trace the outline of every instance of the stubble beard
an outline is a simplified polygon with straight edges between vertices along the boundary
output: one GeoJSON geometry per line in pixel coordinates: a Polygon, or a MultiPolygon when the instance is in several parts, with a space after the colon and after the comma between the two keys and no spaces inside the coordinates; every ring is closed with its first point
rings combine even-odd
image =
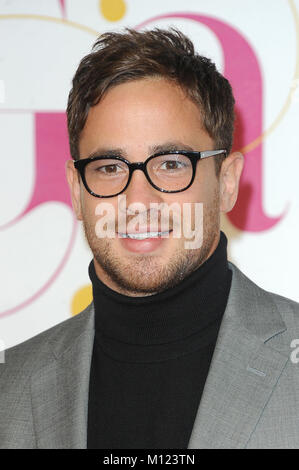
{"type": "Polygon", "coordinates": [[[153,255],[134,254],[134,256],[121,257],[115,253],[113,246],[116,240],[105,238],[99,239],[95,233],[94,226],[83,216],[83,225],[85,236],[95,259],[107,278],[111,280],[116,287],[117,291],[125,295],[132,296],[146,296],[158,293],[175,286],[207,260],[213,245],[219,234],[220,227],[219,194],[216,190],[212,203],[208,205],[204,205],[203,220],[203,241],[201,247],[196,249],[185,249],[183,245],[178,246],[171,257],[166,264],[164,258],[153,254],[153,255]]]}

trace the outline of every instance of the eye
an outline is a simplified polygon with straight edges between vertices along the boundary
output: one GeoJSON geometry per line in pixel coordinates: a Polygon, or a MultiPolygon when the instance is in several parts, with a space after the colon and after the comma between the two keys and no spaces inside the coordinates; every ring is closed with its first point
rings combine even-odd
{"type": "Polygon", "coordinates": [[[182,172],[191,168],[191,163],[188,157],[184,155],[180,154],[173,155],[168,153],[167,155],[163,155],[153,158],[150,164],[152,171],[164,173],[171,174],[182,172]]]}
{"type": "Polygon", "coordinates": [[[107,177],[112,176],[119,176],[123,175],[129,171],[125,163],[121,161],[113,159],[106,159],[104,160],[98,160],[88,163],[86,170],[86,174],[97,176],[107,177]]]}
{"type": "Polygon", "coordinates": [[[108,175],[113,175],[118,173],[124,169],[119,166],[120,165],[114,164],[111,164],[107,165],[99,165],[95,170],[99,172],[102,172],[108,175]]]}
{"type": "Polygon", "coordinates": [[[184,162],[177,160],[167,160],[160,164],[160,169],[165,170],[177,170],[185,167],[185,162],[184,162]]]}

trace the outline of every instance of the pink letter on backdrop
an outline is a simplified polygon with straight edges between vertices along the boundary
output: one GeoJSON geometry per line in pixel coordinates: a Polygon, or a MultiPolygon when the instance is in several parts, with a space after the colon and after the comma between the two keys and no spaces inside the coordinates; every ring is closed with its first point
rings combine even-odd
{"type": "Polygon", "coordinates": [[[4,225],[0,227],[1,230],[5,229],[14,224],[30,211],[40,204],[50,201],[58,201],[67,204],[72,208],[72,204],[66,179],[65,167],[65,163],[67,159],[71,158],[69,150],[66,117],[65,112],[35,112],[34,117],[35,127],[34,131],[35,143],[34,157],[35,161],[35,174],[33,192],[30,200],[24,211],[15,218],[4,225]]]}
{"type": "MultiPolygon", "coordinates": [[[[262,118],[262,80],[260,68],[254,52],[249,44],[241,34],[229,25],[219,20],[194,13],[173,13],[156,16],[138,25],[136,30],[160,19],[177,18],[189,19],[207,25],[215,34],[222,45],[225,62],[224,75],[231,82],[236,102],[236,127],[234,139],[234,150],[238,150],[252,142],[263,133],[262,118]]],[[[262,153],[262,144],[245,154],[245,163],[241,179],[238,199],[233,209],[227,215],[233,225],[242,230],[253,232],[264,231],[274,226],[286,213],[279,217],[268,217],[264,212],[262,205],[263,176],[262,153]]]]}
{"type": "Polygon", "coordinates": [[[65,163],[70,157],[65,113],[35,112],[35,143],[36,163],[36,182],[33,195],[29,205],[26,210],[27,212],[36,206],[42,203],[50,200],[63,202],[72,207],[65,173],[65,163]]]}
{"type": "MultiPolygon", "coordinates": [[[[65,162],[70,157],[65,113],[37,112],[34,113],[35,121],[35,166],[36,174],[32,196],[29,203],[23,212],[17,217],[1,228],[3,230],[14,224],[26,214],[42,203],[49,201],[59,201],[72,207],[70,196],[65,174],[65,162]]],[[[68,245],[64,254],[58,265],[52,273],[49,273],[49,277],[45,284],[36,291],[29,294],[28,298],[13,306],[7,310],[0,313],[0,318],[14,313],[29,305],[45,292],[55,280],[62,270],[67,260],[71,253],[75,238],[77,226],[76,218],[74,216],[73,221],[73,226],[68,245]]]]}

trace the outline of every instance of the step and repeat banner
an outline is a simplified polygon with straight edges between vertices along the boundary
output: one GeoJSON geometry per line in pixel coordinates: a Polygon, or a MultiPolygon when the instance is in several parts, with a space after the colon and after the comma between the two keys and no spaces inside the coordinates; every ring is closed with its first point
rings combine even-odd
{"type": "Polygon", "coordinates": [[[0,338],[5,347],[13,346],[68,318],[82,310],[91,300],[91,288],[87,268],[92,256],[85,240],[81,223],[74,218],[65,173],[65,161],[70,157],[68,143],[65,111],[72,78],[81,58],[91,50],[92,45],[100,33],[129,26],[137,29],[176,26],[192,39],[198,52],[214,60],[218,68],[231,82],[236,100],[236,132],[234,149],[244,152],[245,162],[238,202],[231,212],[222,217],[222,229],[228,237],[228,256],[246,275],[263,288],[299,301],[298,248],[299,217],[299,1],[291,0],[166,0],[20,0],[11,1],[0,0],[0,292],[0,338]]]}

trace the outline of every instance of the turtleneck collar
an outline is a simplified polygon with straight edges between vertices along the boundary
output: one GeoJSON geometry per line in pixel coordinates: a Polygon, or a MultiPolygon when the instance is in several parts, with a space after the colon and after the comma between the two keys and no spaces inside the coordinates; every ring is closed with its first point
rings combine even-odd
{"type": "Polygon", "coordinates": [[[230,288],[231,276],[227,261],[227,239],[225,234],[221,231],[218,245],[210,257],[198,268],[177,285],[157,294],[143,297],[132,297],[121,294],[111,289],[100,280],[96,274],[93,259],[89,266],[89,274],[92,284],[95,313],[95,341],[99,343],[106,353],[117,359],[135,362],[145,361],[146,362],[163,360],[185,354],[207,343],[218,328],[225,309],[230,288]]]}

